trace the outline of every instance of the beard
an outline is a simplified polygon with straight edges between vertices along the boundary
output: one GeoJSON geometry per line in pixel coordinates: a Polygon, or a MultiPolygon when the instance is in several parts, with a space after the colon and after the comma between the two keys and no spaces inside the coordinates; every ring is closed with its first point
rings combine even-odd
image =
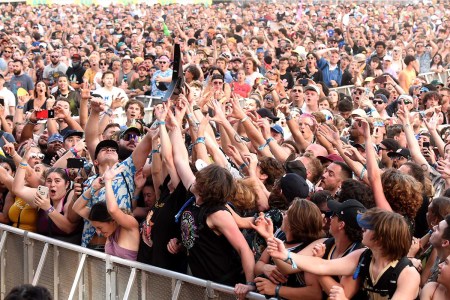
{"type": "Polygon", "coordinates": [[[17,76],[21,74],[21,70],[15,70],[13,71],[14,75],[16,75],[17,76]]]}

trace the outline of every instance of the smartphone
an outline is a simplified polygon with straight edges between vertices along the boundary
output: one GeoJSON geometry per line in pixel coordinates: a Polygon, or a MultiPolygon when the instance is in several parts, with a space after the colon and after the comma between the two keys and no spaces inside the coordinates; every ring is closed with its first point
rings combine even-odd
{"type": "Polygon", "coordinates": [[[68,158],[67,161],[67,168],[70,169],[80,169],[84,167],[84,160],[81,158],[68,158]]]}
{"type": "Polygon", "coordinates": [[[52,118],[54,118],[54,110],[44,110],[36,112],[36,118],[39,120],[47,119],[52,118]]]}
{"type": "Polygon", "coordinates": [[[104,98],[100,95],[95,93],[91,93],[91,97],[96,98],[104,98]]]}
{"type": "Polygon", "coordinates": [[[213,109],[212,108],[208,108],[208,113],[209,117],[213,118],[215,115],[215,113],[213,109]]]}
{"type": "Polygon", "coordinates": [[[430,146],[430,142],[423,142],[422,145],[423,148],[427,148],[427,150],[430,146]]]}
{"type": "Polygon", "coordinates": [[[298,80],[300,85],[305,86],[307,86],[309,82],[307,78],[302,78],[304,79],[300,79],[298,80]]]}
{"type": "Polygon", "coordinates": [[[48,198],[49,190],[49,188],[45,186],[39,185],[38,188],[38,193],[44,198],[48,198]]]}
{"type": "Polygon", "coordinates": [[[0,105],[4,106],[5,105],[4,102],[4,98],[0,98],[0,105]]]}

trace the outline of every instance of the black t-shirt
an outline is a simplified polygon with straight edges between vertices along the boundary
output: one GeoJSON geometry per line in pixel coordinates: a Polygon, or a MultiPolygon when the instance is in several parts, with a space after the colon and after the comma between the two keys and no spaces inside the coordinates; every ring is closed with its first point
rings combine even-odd
{"type": "Polygon", "coordinates": [[[186,273],[187,267],[187,260],[185,252],[181,252],[176,255],[170,254],[167,249],[167,245],[170,239],[175,238],[181,240],[181,236],[179,224],[175,223],[175,216],[186,201],[186,196],[187,192],[181,180],[174,191],[170,195],[168,184],[171,176],[167,176],[162,186],[160,187],[161,191],[160,199],[157,201],[152,209],[153,214],[151,220],[153,224],[151,232],[151,238],[153,242],[153,247],[149,247],[141,241],[138,257],[138,261],[151,264],[151,265],[182,273],[186,273]]]}
{"type": "Polygon", "coordinates": [[[294,79],[291,73],[289,72],[287,72],[283,75],[280,74],[280,78],[283,83],[284,86],[286,90],[288,89],[292,89],[294,85],[294,79]]]}
{"type": "Polygon", "coordinates": [[[82,84],[83,82],[83,77],[85,73],[86,70],[82,67],[79,67],[75,69],[73,67],[69,67],[66,72],[67,77],[68,75],[69,82],[75,82],[79,84],[82,84]]]}

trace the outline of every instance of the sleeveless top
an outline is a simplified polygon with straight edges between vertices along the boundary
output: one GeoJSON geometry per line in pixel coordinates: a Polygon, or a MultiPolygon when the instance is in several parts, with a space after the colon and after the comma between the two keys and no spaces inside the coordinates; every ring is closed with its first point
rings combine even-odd
{"type": "Polygon", "coordinates": [[[15,197],[15,202],[11,207],[8,212],[8,216],[11,222],[13,223],[12,226],[22,229],[26,231],[35,232],[37,231],[37,208],[32,207],[24,200],[18,197],[15,197]]]}
{"type": "MultiPolygon", "coordinates": [[[[81,220],[77,229],[72,233],[68,234],[60,229],[52,220],[44,210],[39,209],[37,215],[37,233],[53,238],[60,240],[64,240],[65,241],[80,245],[81,240],[82,225],[81,220]]],[[[70,189],[66,194],[62,201],[62,205],[60,211],[56,210],[56,213],[61,213],[59,214],[64,215],[64,207],[67,201],[68,196],[70,192],[70,189]]]]}
{"type": "Polygon", "coordinates": [[[138,251],[126,249],[120,246],[118,243],[121,227],[118,227],[113,234],[110,237],[109,236],[105,245],[105,253],[108,254],[120,257],[121,258],[136,261],[137,257],[138,251]]]}
{"type": "Polygon", "coordinates": [[[135,71],[131,70],[129,73],[125,74],[124,75],[122,68],[119,72],[118,80],[118,85],[120,86],[124,80],[126,81],[128,85],[131,85],[132,81],[132,78],[135,73],[135,71]]]}
{"type": "Polygon", "coordinates": [[[385,267],[378,277],[373,280],[373,276],[370,270],[370,266],[372,261],[372,253],[370,249],[366,249],[361,255],[359,259],[358,265],[353,276],[354,280],[359,276],[361,280],[360,282],[362,291],[364,291],[365,295],[357,300],[369,299],[374,300],[387,300],[392,298],[397,288],[397,281],[400,274],[403,269],[408,266],[412,266],[411,262],[407,257],[403,257],[399,260],[393,261],[385,267]]]}
{"type": "MultiPolygon", "coordinates": [[[[324,241],[325,247],[325,252],[322,258],[324,259],[331,260],[332,258],[333,253],[335,250],[335,240],[333,237],[324,241]]],[[[364,245],[360,242],[355,242],[349,246],[343,254],[342,257],[343,257],[356,250],[364,247],[364,245]]],[[[352,297],[352,300],[361,299],[362,295],[365,295],[361,292],[363,291],[358,291],[356,295],[352,297]]],[[[323,300],[327,300],[328,298],[328,294],[324,292],[322,292],[322,298],[323,300]]],[[[336,282],[340,282],[340,280],[339,276],[331,276],[336,282]]]]}
{"type": "Polygon", "coordinates": [[[242,268],[239,256],[235,250],[224,235],[218,235],[207,225],[206,220],[208,216],[218,211],[224,210],[228,212],[228,209],[222,205],[211,207],[198,206],[195,201],[184,209],[181,215],[181,220],[180,224],[182,241],[188,253],[188,263],[193,275],[202,279],[209,280],[219,283],[233,286],[237,283],[241,281],[242,273],[242,268]]]}

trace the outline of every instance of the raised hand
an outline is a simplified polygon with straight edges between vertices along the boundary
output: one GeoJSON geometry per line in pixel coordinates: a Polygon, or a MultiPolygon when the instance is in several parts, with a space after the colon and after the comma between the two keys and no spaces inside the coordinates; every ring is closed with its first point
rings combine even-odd
{"type": "Polygon", "coordinates": [[[273,223],[271,219],[266,217],[265,216],[263,212],[260,212],[258,217],[255,220],[255,224],[251,224],[251,226],[254,230],[258,232],[259,235],[265,239],[267,239],[271,237],[273,237],[273,223]]]}
{"type": "Polygon", "coordinates": [[[117,168],[117,164],[112,167],[110,167],[108,166],[102,177],[104,181],[105,182],[112,181],[116,176],[118,174],[124,171],[125,170],[125,166],[121,165],[118,167],[117,168]]]}
{"type": "Polygon", "coordinates": [[[51,206],[50,199],[49,197],[43,197],[36,189],[36,192],[34,200],[34,204],[38,207],[44,210],[48,210],[51,206]]]}
{"type": "Polygon", "coordinates": [[[2,135],[2,139],[4,143],[3,150],[5,153],[12,157],[16,156],[17,152],[16,152],[14,144],[10,142],[3,136],[2,135]]]}
{"type": "Polygon", "coordinates": [[[134,178],[135,185],[136,189],[141,190],[144,186],[146,181],[146,177],[145,176],[142,168],[136,172],[134,178]]]}
{"type": "Polygon", "coordinates": [[[271,256],[272,258],[284,260],[288,257],[288,252],[285,247],[283,242],[280,240],[276,238],[268,238],[267,241],[267,248],[266,248],[268,252],[271,256]]]}
{"type": "Polygon", "coordinates": [[[115,97],[117,98],[113,98],[113,100],[112,100],[110,108],[113,110],[117,109],[117,108],[121,107],[125,104],[124,101],[125,101],[124,97],[115,97]]]}
{"type": "Polygon", "coordinates": [[[98,98],[92,98],[90,104],[90,108],[92,112],[100,113],[104,111],[105,110],[105,106],[104,101],[102,98],[96,97],[98,98]]]}
{"type": "Polygon", "coordinates": [[[330,290],[329,299],[332,300],[348,300],[348,299],[345,295],[344,290],[342,287],[338,286],[332,286],[332,288],[330,290]]]}
{"type": "Polygon", "coordinates": [[[325,244],[321,243],[317,243],[314,247],[312,251],[314,257],[323,257],[323,256],[325,253],[326,248],[325,244]]]}

